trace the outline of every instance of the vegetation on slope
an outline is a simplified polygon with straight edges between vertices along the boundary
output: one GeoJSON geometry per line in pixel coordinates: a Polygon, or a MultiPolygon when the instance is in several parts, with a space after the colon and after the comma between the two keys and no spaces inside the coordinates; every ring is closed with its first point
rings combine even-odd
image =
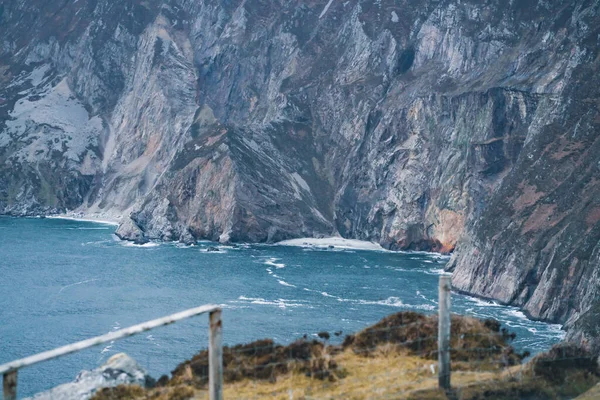
{"type": "MultiPolygon", "coordinates": [[[[570,344],[562,344],[522,365],[525,354],[516,353],[510,343],[514,336],[502,329],[497,321],[491,320],[482,321],[468,317],[452,316],[452,377],[453,391],[445,393],[437,389],[437,317],[408,312],[402,312],[387,317],[378,323],[354,335],[347,336],[342,345],[328,345],[323,342],[304,338],[284,347],[267,339],[223,349],[224,379],[224,398],[229,399],[269,398],[280,399],[365,399],[380,398],[403,399],[512,399],[516,398],[539,399],[565,399],[575,397],[587,391],[600,381],[600,374],[595,360],[583,350],[570,344]]],[[[172,400],[198,398],[207,398],[208,352],[203,351],[176,367],[171,378],[162,376],[155,388],[143,389],[137,386],[124,386],[104,389],[95,394],[94,400],[124,399],[143,399],[172,400]]]]}

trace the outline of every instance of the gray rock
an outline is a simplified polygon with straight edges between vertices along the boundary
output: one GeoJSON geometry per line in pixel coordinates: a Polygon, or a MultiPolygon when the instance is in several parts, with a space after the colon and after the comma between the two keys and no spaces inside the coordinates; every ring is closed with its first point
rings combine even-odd
{"type": "Polygon", "coordinates": [[[51,400],[55,399],[68,400],[85,400],[91,398],[95,392],[102,388],[109,387],[113,387],[122,384],[135,384],[144,387],[152,385],[153,379],[147,375],[146,371],[138,365],[135,361],[124,353],[119,353],[111,357],[105,364],[98,368],[90,371],[84,371],[80,372],[73,382],[58,386],[48,391],[37,394],[29,399],[36,400],[51,400]]]}
{"type": "Polygon", "coordinates": [[[259,1],[153,0],[141,2],[84,1],[56,4],[40,0],[17,0],[2,10],[0,35],[0,213],[27,215],[73,210],[132,215],[119,235],[135,240],[210,240],[223,242],[271,242],[298,237],[334,235],[376,241],[388,248],[453,252],[453,284],[460,290],[522,307],[530,316],[579,328],[575,322],[600,302],[600,202],[599,51],[600,1],[488,2],[450,0],[396,3],[390,0],[332,2],[322,0],[305,4],[284,0],[269,8],[259,1]],[[32,28],[30,20],[44,21],[32,28]]]}
{"type": "Polygon", "coordinates": [[[115,232],[115,235],[124,240],[132,241],[137,244],[143,244],[149,241],[146,237],[144,233],[134,221],[130,218],[126,218],[119,226],[115,232]]]}

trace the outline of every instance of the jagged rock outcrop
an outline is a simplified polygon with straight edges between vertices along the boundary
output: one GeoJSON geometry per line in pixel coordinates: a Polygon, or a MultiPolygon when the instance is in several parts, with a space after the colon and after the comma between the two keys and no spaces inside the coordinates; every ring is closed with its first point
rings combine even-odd
{"type": "Polygon", "coordinates": [[[83,371],[77,376],[73,382],[63,384],[45,392],[38,393],[29,399],[32,400],[51,400],[55,399],[68,400],[85,400],[91,398],[99,389],[109,387],[115,387],[119,385],[138,385],[142,387],[151,387],[154,383],[154,379],[147,375],[146,371],[141,367],[131,358],[123,353],[118,353],[111,357],[105,364],[98,368],[90,371],[83,371]]]}
{"type": "Polygon", "coordinates": [[[333,235],[378,241],[390,249],[456,250],[451,263],[454,285],[461,290],[523,307],[532,317],[573,324],[599,301],[600,186],[596,178],[600,169],[599,0],[528,1],[390,1],[195,0],[141,1],[80,0],[74,3],[11,0],[0,5],[0,212],[21,215],[77,210],[131,216],[120,230],[122,237],[136,239],[249,241],[264,242],[304,236],[333,235]]]}

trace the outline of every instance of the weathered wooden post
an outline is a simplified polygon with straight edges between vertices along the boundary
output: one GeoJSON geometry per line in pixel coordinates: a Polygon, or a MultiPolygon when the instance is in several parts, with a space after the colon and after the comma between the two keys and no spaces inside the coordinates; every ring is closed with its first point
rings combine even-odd
{"type": "Polygon", "coordinates": [[[222,349],[222,329],[221,310],[220,309],[210,312],[209,319],[210,330],[209,335],[209,400],[222,400],[223,380],[222,349]]]}
{"type": "Polygon", "coordinates": [[[4,373],[3,378],[3,396],[4,400],[17,400],[17,371],[13,371],[4,373]]]}
{"type": "Polygon", "coordinates": [[[451,276],[440,276],[439,283],[439,312],[438,335],[438,356],[439,388],[446,390],[450,389],[451,385],[450,354],[450,337],[451,321],[450,317],[451,297],[451,276]]]}

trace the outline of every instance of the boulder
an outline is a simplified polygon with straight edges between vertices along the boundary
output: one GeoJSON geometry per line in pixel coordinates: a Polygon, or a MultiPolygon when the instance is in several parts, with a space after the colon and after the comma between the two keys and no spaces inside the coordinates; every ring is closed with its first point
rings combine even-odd
{"type": "Polygon", "coordinates": [[[131,218],[126,218],[119,226],[115,233],[120,239],[125,240],[132,241],[137,244],[143,244],[149,241],[144,232],[131,218]]]}
{"type": "Polygon", "coordinates": [[[142,387],[149,387],[153,386],[154,381],[138,363],[127,355],[123,353],[118,353],[110,358],[105,364],[98,368],[90,371],[83,371],[79,373],[73,382],[61,385],[45,392],[39,393],[28,399],[37,400],[50,400],[54,399],[69,400],[85,400],[91,398],[99,389],[107,387],[114,387],[123,384],[136,384],[142,387]]]}

